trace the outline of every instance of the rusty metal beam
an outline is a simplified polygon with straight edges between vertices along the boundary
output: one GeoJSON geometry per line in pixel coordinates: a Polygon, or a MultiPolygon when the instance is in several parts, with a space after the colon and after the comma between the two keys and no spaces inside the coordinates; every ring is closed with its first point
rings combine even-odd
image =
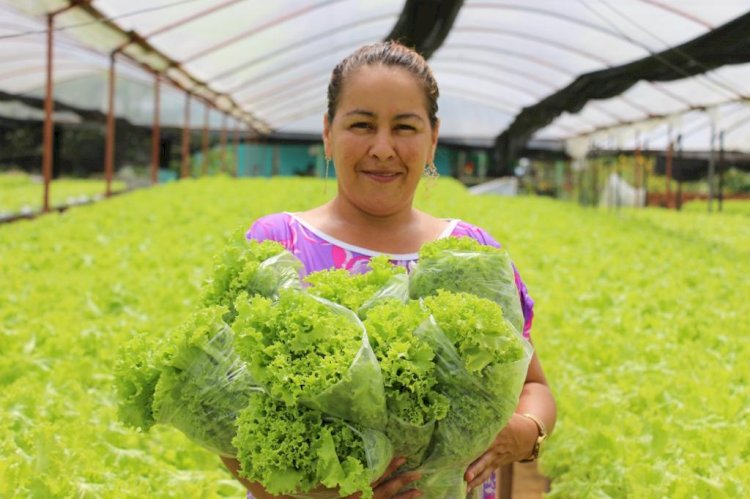
{"type": "Polygon", "coordinates": [[[45,104],[45,117],[43,131],[43,156],[42,167],[44,179],[43,200],[43,212],[48,212],[50,208],[49,203],[49,192],[52,173],[53,147],[53,82],[52,74],[53,70],[53,43],[54,21],[54,14],[49,14],[47,20],[48,28],[47,35],[46,87],[45,104]]]}
{"type": "Polygon", "coordinates": [[[227,114],[223,113],[222,121],[221,140],[221,172],[226,174],[227,168],[226,158],[227,154],[227,114]]]}
{"type": "Polygon", "coordinates": [[[185,113],[182,141],[182,155],[181,174],[181,178],[187,178],[190,174],[189,170],[190,164],[190,100],[191,96],[189,92],[186,92],[185,113]]]}
{"type": "Polygon", "coordinates": [[[204,121],[202,143],[202,175],[206,176],[208,173],[209,157],[208,159],[209,151],[209,118],[210,108],[208,102],[204,102],[204,121]]]}
{"type": "Polygon", "coordinates": [[[108,107],[105,144],[105,177],[106,185],[105,196],[108,197],[112,195],[111,185],[113,176],[114,166],[115,133],[116,133],[114,116],[115,84],[115,72],[116,52],[112,52],[110,56],[110,62],[108,88],[108,107]]]}
{"type": "Polygon", "coordinates": [[[239,139],[240,131],[239,122],[235,121],[234,132],[234,142],[235,162],[235,166],[233,176],[238,178],[239,174],[239,139]]]}
{"type": "Polygon", "coordinates": [[[151,183],[154,184],[158,183],[158,170],[160,166],[160,98],[160,75],[155,72],[154,89],[154,111],[152,133],[152,141],[151,174],[151,183]]]}

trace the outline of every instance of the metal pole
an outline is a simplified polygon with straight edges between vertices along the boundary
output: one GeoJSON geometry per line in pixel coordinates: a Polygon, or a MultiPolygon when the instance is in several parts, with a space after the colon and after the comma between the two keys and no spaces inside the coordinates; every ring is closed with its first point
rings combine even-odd
{"type": "MultiPolygon", "coordinates": [[[[679,178],[677,181],[677,190],[675,198],[675,207],[677,211],[681,210],[683,200],[682,191],[682,177],[683,179],[682,162],[678,163],[679,168],[676,169],[676,173],[678,174],[679,178]]],[[[680,159],[682,158],[682,134],[678,134],[675,142],[676,144],[676,148],[677,158],[680,159]]]]}
{"type": "MultiPolygon", "coordinates": [[[[644,207],[647,207],[649,203],[648,196],[649,195],[648,188],[648,168],[644,162],[642,173],[643,175],[644,202],[644,207]]],[[[649,140],[645,139],[643,145],[643,151],[649,151],[648,141],[649,140]]],[[[651,163],[652,157],[649,157],[649,165],[653,166],[653,163],[651,163]]]]}
{"type": "Polygon", "coordinates": [[[105,194],[108,198],[112,193],[111,184],[113,176],[114,166],[115,131],[114,110],[115,80],[115,73],[116,51],[113,51],[110,55],[110,62],[108,88],[108,108],[106,132],[105,143],[105,175],[106,185],[105,194]]]}
{"type": "Polygon", "coordinates": [[[186,92],[185,112],[184,117],[184,123],[182,141],[182,155],[181,174],[181,178],[187,178],[190,174],[189,170],[190,164],[190,93],[186,92]]]}
{"type": "Polygon", "coordinates": [[[673,150],[673,144],[671,127],[670,125],[668,132],[668,145],[666,158],[665,163],[665,185],[666,207],[669,208],[671,207],[671,184],[672,172],[673,150]]]}
{"type": "Polygon", "coordinates": [[[718,211],[721,212],[723,208],[723,195],[724,173],[725,166],[724,157],[724,133],[723,129],[719,134],[719,169],[718,200],[718,211]]]}
{"type": "Polygon", "coordinates": [[[43,199],[42,208],[43,212],[49,212],[49,193],[52,174],[53,146],[53,135],[54,131],[53,116],[53,44],[54,22],[54,14],[48,15],[46,76],[45,115],[43,131],[43,145],[42,168],[44,180],[43,199]]]}
{"type": "Polygon", "coordinates": [[[634,180],[636,196],[637,196],[635,206],[639,208],[643,205],[640,200],[640,194],[643,182],[642,173],[642,167],[643,157],[641,153],[641,141],[640,132],[637,131],[635,138],[634,165],[634,180]]]}
{"type": "Polygon", "coordinates": [[[208,162],[209,146],[209,135],[208,131],[209,125],[209,115],[210,109],[206,100],[204,103],[205,106],[204,111],[204,125],[203,130],[202,153],[202,175],[206,176],[208,172],[208,168],[209,160],[208,162]]]}
{"type": "Polygon", "coordinates": [[[160,83],[160,77],[158,73],[155,74],[154,89],[154,111],[152,133],[152,147],[151,170],[151,183],[154,184],[158,183],[158,170],[160,166],[160,83]]]}
{"type": "Polygon", "coordinates": [[[227,150],[227,115],[225,112],[222,117],[221,145],[221,172],[226,174],[227,168],[226,160],[227,150]]]}
{"type": "Polygon", "coordinates": [[[239,140],[240,131],[239,122],[235,121],[234,132],[234,143],[235,161],[234,178],[239,176],[239,140]]]}
{"type": "Polygon", "coordinates": [[[716,132],[716,128],[714,120],[711,120],[710,143],[710,150],[708,170],[708,207],[708,211],[710,214],[713,210],[712,206],[714,197],[714,184],[715,162],[715,150],[716,132]]]}

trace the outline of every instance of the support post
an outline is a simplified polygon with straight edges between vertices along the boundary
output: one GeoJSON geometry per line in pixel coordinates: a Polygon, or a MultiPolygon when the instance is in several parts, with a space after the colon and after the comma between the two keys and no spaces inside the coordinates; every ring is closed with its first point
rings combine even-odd
{"type": "Polygon", "coordinates": [[[190,174],[190,109],[191,97],[189,92],[186,92],[186,96],[184,116],[184,121],[182,141],[182,151],[181,174],[181,178],[187,178],[190,174]]]}
{"type": "Polygon", "coordinates": [[[109,80],[108,83],[108,107],[105,144],[105,179],[106,183],[105,196],[107,197],[111,196],[112,192],[111,186],[114,169],[115,129],[114,111],[115,81],[115,65],[117,52],[113,51],[110,55],[109,80]]]}
{"type": "Polygon", "coordinates": [[[160,166],[160,98],[160,77],[158,73],[155,73],[154,88],[154,111],[152,133],[152,147],[151,168],[150,175],[152,184],[158,183],[158,170],[160,166]]]}
{"type": "Polygon", "coordinates": [[[713,119],[711,120],[710,135],[710,147],[708,171],[708,211],[710,214],[713,210],[714,191],[715,159],[716,126],[713,119]]]}
{"type": "Polygon", "coordinates": [[[227,154],[227,114],[223,112],[222,119],[221,144],[221,172],[226,174],[227,170],[227,162],[226,158],[227,154]]]}
{"type": "Polygon", "coordinates": [[[672,138],[671,127],[668,134],[668,142],[669,140],[665,162],[665,184],[666,206],[668,208],[670,208],[672,203],[671,198],[671,185],[672,173],[673,151],[673,143],[672,138]]]}
{"type": "Polygon", "coordinates": [[[719,164],[718,173],[719,177],[718,190],[718,194],[717,198],[718,202],[718,211],[722,213],[723,207],[723,196],[724,174],[725,167],[724,154],[724,133],[723,129],[719,134],[719,164]]]}
{"type": "Polygon", "coordinates": [[[42,211],[47,213],[50,208],[49,198],[50,184],[52,175],[53,147],[53,135],[54,131],[53,116],[53,44],[54,22],[54,14],[47,15],[47,56],[46,65],[45,114],[43,132],[43,145],[42,168],[44,180],[42,211]]]}
{"type": "Polygon", "coordinates": [[[234,132],[234,146],[235,160],[234,177],[238,177],[240,173],[239,147],[239,143],[240,129],[239,122],[235,121],[234,132]]]}
{"type": "Polygon", "coordinates": [[[209,117],[210,109],[207,101],[205,101],[204,116],[203,136],[202,143],[202,175],[205,176],[208,174],[209,157],[208,159],[209,151],[209,117]]]}

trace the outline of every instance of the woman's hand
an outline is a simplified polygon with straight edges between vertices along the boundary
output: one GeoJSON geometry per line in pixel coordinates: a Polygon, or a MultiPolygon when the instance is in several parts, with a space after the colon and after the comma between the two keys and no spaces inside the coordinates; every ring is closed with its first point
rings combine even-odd
{"type": "MultiPolygon", "coordinates": [[[[386,479],[407,461],[405,458],[394,458],[384,473],[379,479],[372,483],[373,493],[373,499],[410,499],[418,497],[422,495],[417,489],[411,489],[399,494],[398,492],[409,484],[421,478],[421,473],[413,471],[405,473],[390,479],[386,479]]],[[[346,499],[359,499],[362,495],[359,493],[346,497],[346,499]]]]}
{"type": "Polygon", "coordinates": [[[481,484],[489,477],[491,473],[502,465],[512,463],[529,457],[535,444],[539,430],[533,421],[514,412],[511,419],[498,435],[488,450],[468,467],[464,477],[468,484],[468,491],[481,484]]]}

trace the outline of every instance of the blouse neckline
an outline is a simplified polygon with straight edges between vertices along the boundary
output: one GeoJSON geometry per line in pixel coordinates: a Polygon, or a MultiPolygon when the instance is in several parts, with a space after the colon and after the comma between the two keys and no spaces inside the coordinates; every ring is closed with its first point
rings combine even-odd
{"type": "MultiPolygon", "coordinates": [[[[313,226],[295,214],[290,212],[284,212],[299,224],[321,239],[329,243],[343,248],[349,251],[372,257],[376,256],[385,255],[389,256],[393,260],[418,260],[418,253],[412,253],[398,254],[381,252],[344,242],[313,226]]],[[[435,240],[442,239],[450,236],[461,219],[447,219],[448,225],[435,240]]]]}

